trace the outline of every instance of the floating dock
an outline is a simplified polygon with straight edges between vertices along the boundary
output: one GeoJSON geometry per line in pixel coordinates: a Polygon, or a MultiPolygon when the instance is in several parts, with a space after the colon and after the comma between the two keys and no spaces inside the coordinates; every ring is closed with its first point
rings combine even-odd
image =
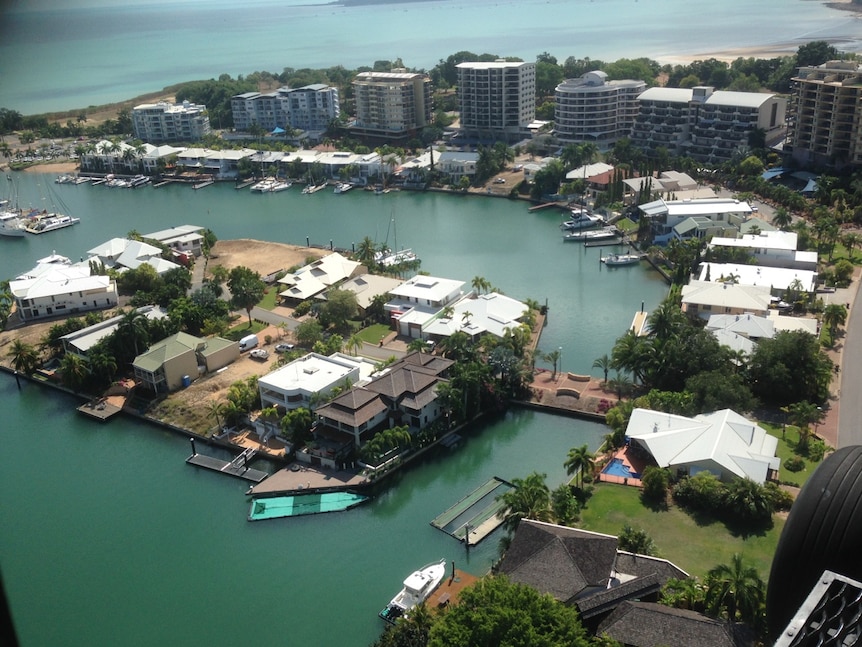
{"type": "Polygon", "coordinates": [[[197,190],[205,188],[214,184],[214,180],[207,180],[195,184],[193,185],[193,189],[197,190]]]}
{"type": "Polygon", "coordinates": [[[121,407],[114,404],[103,399],[89,402],[77,407],[77,411],[91,418],[104,422],[122,411],[121,407]]]}
{"type": "Polygon", "coordinates": [[[348,510],[365,502],[370,497],[345,491],[334,492],[311,493],[298,495],[256,498],[252,499],[248,520],[253,521],[324,513],[348,510]]]}
{"type": "Polygon", "coordinates": [[[251,469],[246,466],[255,454],[254,450],[246,449],[230,462],[204,455],[196,453],[186,459],[186,463],[239,478],[256,483],[259,483],[268,477],[268,473],[255,469],[251,469]]]}
{"type": "Polygon", "coordinates": [[[504,522],[496,515],[506,506],[503,502],[496,499],[514,486],[498,477],[494,477],[470,493],[432,521],[431,525],[472,546],[477,544],[494,530],[504,522]]]}

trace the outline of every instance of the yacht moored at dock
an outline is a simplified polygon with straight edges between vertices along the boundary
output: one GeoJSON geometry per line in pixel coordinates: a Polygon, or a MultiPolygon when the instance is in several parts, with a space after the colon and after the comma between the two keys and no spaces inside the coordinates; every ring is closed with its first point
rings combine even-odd
{"type": "Polygon", "coordinates": [[[24,225],[22,220],[20,214],[9,211],[2,211],[0,214],[0,236],[11,237],[23,237],[25,233],[24,225]]]}
{"type": "Polygon", "coordinates": [[[620,234],[615,226],[609,226],[601,229],[589,231],[568,233],[563,235],[563,240],[567,242],[588,242],[611,239],[616,237],[620,234]]]}
{"type": "Polygon", "coordinates": [[[25,228],[26,232],[37,235],[71,226],[79,223],[80,219],[66,215],[52,214],[39,217],[30,222],[25,228]]]}
{"type": "Polygon", "coordinates": [[[561,223],[560,228],[567,231],[576,231],[600,225],[604,222],[603,218],[599,216],[591,214],[585,209],[571,210],[571,217],[567,220],[561,223]]]}
{"type": "Polygon", "coordinates": [[[601,262],[605,263],[608,266],[619,266],[635,264],[641,260],[641,254],[613,254],[601,258],[601,262]]]}
{"type": "Polygon", "coordinates": [[[445,576],[446,564],[445,558],[437,562],[429,564],[414,572],[404,580],[402,589],[379,614],[382,619],[390,623],[394,624],[399,617],[406,617],[413,608],[427,599],[440,584],[445,576]]]}

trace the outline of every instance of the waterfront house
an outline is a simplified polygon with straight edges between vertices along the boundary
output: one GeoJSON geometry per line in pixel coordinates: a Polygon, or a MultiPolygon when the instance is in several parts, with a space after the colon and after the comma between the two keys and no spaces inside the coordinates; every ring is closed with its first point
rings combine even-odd
{"type": "MultiPolygon", "coordinates": [[[[65,354],[76,354],[87,362],[89,352],[92,348],[115,332],[125,315],[121,314],[65,335],[60,338],[65,354]]],[[[135,312],[143,314],[149,320],[164,319],[168,317],[166,310],[154,305],[149,305],[135,309],[135,312]]]]}
{"type": "Polygon", "coordinates": [[[493,293],[477,295],[471,293],[458,301],[448,310],[442,310],[422,327],[422,338],[433,341],[439,341],[459,331],[468,334],[474,340],[487,333],[502,339],[507,330],[511,331],[523,324],[521,320],[529,312],[526,304],[500,293],[493,293]]]}
{"type": "Polygon", "coordinates": [[[637,407],[632,413],[625,434],[632,446],[646,451],[660,467],[669,469],[681,476],[707,471],[724,481],[730,481],[736,478],[747,478],[762,484],[768,479],[777,478],[780,460],[776,455],[777,438],[768,434],[763,428],[730,409],[699,415],[691,418],[637,407]]]}
{"type": "Polygon", "coordinates": [[[393,299],[384,306],[389,315],[398,334],[413,338],[421,338],[423,327],[436,317],[440,311],[450,305],[463,296],[464,281],[454,280],[422,275],[417,275],[390,291],[393,299]]]}
{"type": "Polygon", "coordinates": [[[703,238],[716,232],[737,233],[739,224],[751,217],[752,209],[748,203],[728,198],[669,200],[659,199],[638,206],[641,216],[650,220],[653,240],[656,244],[664,245],[674,238],[681,240],[695,236],[703,238]],[[684,225],[681,224],[691,219],[696,219],[684,225]]]}
{"type": "Polygon", "coordinates": [[[124,238],[114,238],[87,251],[89,261],[94,261],[114,270],[121,271],[128,269],[136,269],[144,264],[150,265],[158,274],[162,274],[172,269],[180,268],[180,265],[162,258],[162,249],[146,242],[124,238]]]}
{"type": "Polygon", "coordinates": [[[350,278],[356,274],[361,266],[359,262],[350,260],[339,253],[335,252],[321,258],[317,259],[294,272],[286,275],[277,282],[287,288],[278,294],[283,299],[294,304],[314,297],[350,278]]]}
{"type": "Polygon", "coordinates": [[[817,273],[810,270],[790,269],[778,267],[732,263],[709,263],[701,263],[699,281],[706,281],[708,276],[712,281],[720,282],[726,277],[734,277],[735,282],[742,285],[769,286],[774,296],[783,296],[790,289],[800,293],[811,294],[815,292],[817,281],[817,273]]]}
{"type": "Polygon", "coordinates": [[[119,302],[116,282],[107,275],[91,275],[90,268],[86,263],[74,265],[52,263],[38,264],[33,270],[9,282],[9,289],[15,301],[17,311],[23,320],[27,321],[60,315],[67,317],[82,312],[113,307],[119,302]]]}
{"type": "Polygon", "coordinates": [[[519,523],[511,542],[497,569],[511,580],[531,587],[543,594],[549,594],[562,603],[576,607],[585,625],[592,630],[615,608],[626,600],[657,600],[662,587],[670,579],[686,579],[690,575],[667,560],[619,550],[617,537],[609,535],[523,518],[519,523]]]}
{"type": "Polygon", "coordinates": [[[681,310],[693,317],[707,318],[714,314],[720,314],[741,315],[749,313],[761,316],[767,316],[772,299],[771,291],[768,286],[741,285],[731,281],[719,282],[693,281],[683,287],[681,294],[681,310]]]}
{"type": "Polygon", "coordinates": [[[403,283],[403,279],[372,274],[362,274],[349,279],[339,285],[337,289],[353,292],[356,297],[360,317],[365,318],[369,307],[373,304],[375,298],[388,294],[403,283]]]}
{"type": "Polygon", "coordinates": [[[300,408],[314,409],[315,398],[325,398],[337,387],[349,387],[363,379],[363,375],[370,375],[373,366],[361,359],[337,353],[329,357],[314,353],[309,353],[259,378],[258,383],[262,407],[277,407],[284,411],[300,408]]]}
{"type": "Polygon", "coordinates": [[[803,270],[816,271],[818,259],[816,251],[797,251],[798,237],[795,232],[775,231],[762,231],[756,234],[748,234],[736,237],[715,237],[709,243],[710,248],[727,248],[744,249],[754,258],[757,265],[803,270]]]}
{"type": "Polygon", "coordinates": [[[187,385],[199,375],[213,372],[230,364],[239,358],[239,347],[237,342],[218,337],[208,338],[200,338],[183,332],[179,332],[153,345],[145,352],[137,356],[133,362],[135,379],[147,388],[156,393],[167,393],[187,385]]]}
{"type": "Polygon", "coordinates": [[[200,256],[203,251],[204,238],[203,233],[206,229],[202,226],[188,225],[182,225],[142,235],[143,239],[154,240],[168,247],[174,251],[175,255],[184,256],[190,255],[196,257],[200,256]]]}
{"type": "Polygon", "coordinates": [[[674,171],[664,171],[654,176],[648,175],[623,179],[624,189],[623,202],[628,205],[635,204],[641,196],[679,200],[712,199],[717,197],[713,189],[708,186],[702,186],[695,180],[685,173],[674,171]]]}
{"type": "Polygon", "coordinates": [[[149,147],[141,159],[143,166],[143,173],[150,175],[154,175],[160,171],[160,159],[166,169],[179,154],[186,150],[186,147],[177,147],[166,144],[158,146],[153,146],[149,147]]]}

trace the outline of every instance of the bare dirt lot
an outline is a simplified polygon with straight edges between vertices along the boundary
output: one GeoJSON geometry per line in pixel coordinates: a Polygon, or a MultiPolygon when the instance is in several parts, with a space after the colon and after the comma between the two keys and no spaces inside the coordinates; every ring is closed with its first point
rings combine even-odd
{"type": "Polygon", "coordinates": [[[280,243],[267,242],[250,239],[238,239],[240,240],[218,241],[214,246],[206,269],[210,272],[213,266],[220,265],[229,270],[235,267],[244,266],[257,272],[264,277],[271,274],[305,264],[309,258],[316,259],[330,253],[324,250],[280,243]]]}

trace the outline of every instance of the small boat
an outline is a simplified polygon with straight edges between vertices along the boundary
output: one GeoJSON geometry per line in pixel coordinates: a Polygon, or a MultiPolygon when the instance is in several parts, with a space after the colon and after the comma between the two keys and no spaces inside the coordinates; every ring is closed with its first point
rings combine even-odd
{"type": "Polygon", "coordinates": [[[571,217],[560,225],[561,229],[569,231],[575,231],[600,225],[605,221],[599,216],[591,214],[585,209],[571,210],[571,217]]]}
{"type": "Polygon", "coordinates": [[[74,179],[74,184],[77,185],[83,184],[89,182],[92,178],[88,177],[79,176],[74,179]]]}
{"type": "Polygon", "coordinates": [[[427,599],[440,584],[445,576],[446,564],[445,558],[437,562],[429,564],[414,572],[404,580],[402,589],[379,614],[382,619],[390,623],[394,624],[399,617],[406,617],[412,609],[427,599]]]}
{"type": "Polygon", "coordinates": [[[8,211],[0,212],[0,236],[13,237],[22,237],[25,233],[24,224],[21,219],[20,214],[8,211]]]}
{"type": "Polygon", "coordinates": [[[151,178],[144,175],[135,175],[129,182],[131,188],[136,188],[142,186],[151,182],[151,178]]]}
{"type": "Polygon", "coordinates": [[[601,258],[601,262],[605,263],[608,266],[618,266],[636,264],[641,260],[641,255],[637,254],[611,254],[611,255],[601,258]]]}
{"type": "Polygon", "coordinates": [[[353,185],[348,183],[340,183],[335,186],[334,193],[339,194],[345,193],[349,191],[353,188],[353,185]]]}
{"type": "Polygon", "coordinates": [[[325,182],[318,185],[310,184],[305,187],[302,192],[304,194],[312,194],[317,192],[327,187],[325,182]]]}
{"type": "Polygon", "coordinates": [[[270,192],[274,182],[275,182],[274,178],[266,178],[254,184],[250,187],[250,191],[255,192],[265,193],[270,192]]]}
{"type": "Polygon", "coordinates": [[[389,267],[396,266],[408,262],[412,262],[418,260],[417,254],[410,249],[405,249],[395,252],[388,250],[385,252],[377,252],[374,257],[375,263],[382,266],[389,267]]]}
{"type": "Polygon", "coordinates": [[[292,183],[288,181],[274,180],[271,184],[269,192],[278,192],[286,190],[292,187],[292,183]]]}
{"type": "Polygon", "coordinates": [[[40,217],[26,226],[25,230],[30,233],[35,234],[41,234],[71,226],[79,223],[81,219],[65,215],[52,214],[46,216],[40,217]]]}
{"type": "Polygon", "coordinates": [[[62,174],[55,179],[55,183],[60,184],[73,183],[75,179],[74,175],[66,174],[62,174]]]}
{"type": "Polygon", "coordinates": [[[587,242],[611,239],[618,236],[618,232],[617,228],[613,226],[609,226],[598,230],[579,232],[571,232],[563,235],[563,240],[567,242],[587,242]]]}

